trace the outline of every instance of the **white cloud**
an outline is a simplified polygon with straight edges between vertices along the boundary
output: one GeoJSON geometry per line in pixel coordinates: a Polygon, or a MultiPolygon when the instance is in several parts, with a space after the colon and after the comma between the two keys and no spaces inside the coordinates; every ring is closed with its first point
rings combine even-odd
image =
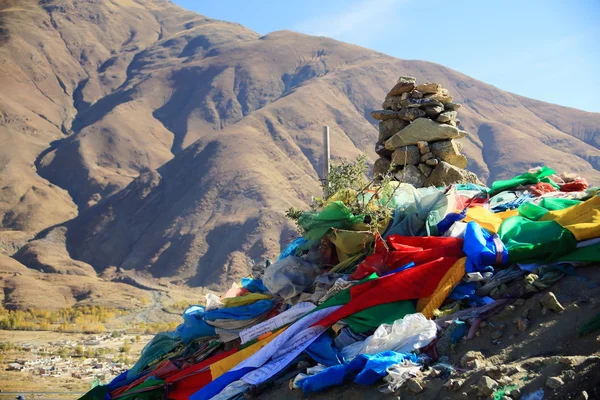
{"type": "Polygon", "coordinates": [[[397,16],[398,6],[407,0],[358,0],[336,13],[329,13],[316,16],[308,20],[300,22],[293,27],[294,30],[313,35],[324,36],[354,43],[361,45],[367,45],[369,41],[384,33],[393,29],[393,25],[398,25],[395,16],[397,16]]]}

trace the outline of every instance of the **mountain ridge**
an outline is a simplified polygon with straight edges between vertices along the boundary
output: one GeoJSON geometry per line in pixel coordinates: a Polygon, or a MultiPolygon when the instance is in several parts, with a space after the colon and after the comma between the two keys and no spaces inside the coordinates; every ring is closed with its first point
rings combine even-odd
{"type": "Polygon", "coordinates": [[[600,183],[600,114],[571,109],[511,94],[435,63],[404,60],[327,38],[282,31],[261,35],[240,25],[206,18],[161,0],[129,1],[28,0],[7,2],[0,12],[0,130],[7,145],[0,149],[0,250],[31,269],[39,270],[45,255],[52,254],[52,273],[61,275],[87,264],[76,272],[95,280],[106,270],[148,278],[167,284],[221,289],[231,280],[248,274],[248,260],[275,256],[295,231],[284,215],[287,207],[305,207],[314,193],[318,195],[322,124],[331,126],[333,159],[353,158],[364,151],[373,162],[377,130],[369,112],[380,107],[386,93],[400,75],[414,75],[421,81],[435,81],[446,87],[463,106],[459,111],[461,127],[471,134],[462,141],[470,169],[488,181],[510,177],[541,163],[577,172],[600,183]]]}

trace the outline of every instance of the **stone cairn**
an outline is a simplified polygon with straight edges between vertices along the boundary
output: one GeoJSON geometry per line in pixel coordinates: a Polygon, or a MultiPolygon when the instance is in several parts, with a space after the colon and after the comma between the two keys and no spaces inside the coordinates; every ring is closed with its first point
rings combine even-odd
{"type": "Polygon", "coordinates": [[[373,170],[375,177],[391,173],[396,180],[411,184],[417,188],[431,186],[439,187],[457,183],[474,183],[481,184],[476,175],[466,170],[467,160],[460,152],[462,147],[456,139],[465,137],[467,133],[457,128],[460,122],[457,118],[457,111],[461,105],[454,102],[448,91],[436,83],[417,84],[415,78],[402,76],[386,97],[381,110],[373,111],[370,116],[379,121],[379,138],[374,151],[381,157],[375,162],[373,170]]]}

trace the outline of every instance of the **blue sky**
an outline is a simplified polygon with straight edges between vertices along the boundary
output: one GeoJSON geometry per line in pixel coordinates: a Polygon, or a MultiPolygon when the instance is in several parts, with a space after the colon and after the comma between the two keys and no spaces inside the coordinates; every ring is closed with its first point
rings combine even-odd
{"type": "Polygon", "coordinates": [[[310,34],[325,36],[366,47],[403,59],[416,59],[439,63],[507,91],[548,102],[600,113],[600,0],[426,0],[305,0],[297,1],[273,0],[173,0],[176,4],[209,17],[240,23],[261,34],[279,30],[292,30],[310,34]]]}

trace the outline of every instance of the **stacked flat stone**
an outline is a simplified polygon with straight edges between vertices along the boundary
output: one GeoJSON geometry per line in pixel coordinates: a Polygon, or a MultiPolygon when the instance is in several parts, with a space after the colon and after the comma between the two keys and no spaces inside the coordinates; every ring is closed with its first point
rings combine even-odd
{"type": "Polygon", "coordinates": [[[376,177],[390,172],[397,180],[411,184],[416,187],[433,186],[445,186],[456,183],[474,183],[481,184],[476,175],[466,170],[467,160],[461,153],[462,147],[457,140],[466,136],[466,132],[458,128],[460,122],[457,118],[457,111],[461,105],[454,102],[448,91],[436,83],[417,84],[415,78],[402,76],[386,97],[381,110],[373,111],[370,116],[379,121],[379,138],[374,151],[381,157],[375,162],[373,173],[376,177]]]}

